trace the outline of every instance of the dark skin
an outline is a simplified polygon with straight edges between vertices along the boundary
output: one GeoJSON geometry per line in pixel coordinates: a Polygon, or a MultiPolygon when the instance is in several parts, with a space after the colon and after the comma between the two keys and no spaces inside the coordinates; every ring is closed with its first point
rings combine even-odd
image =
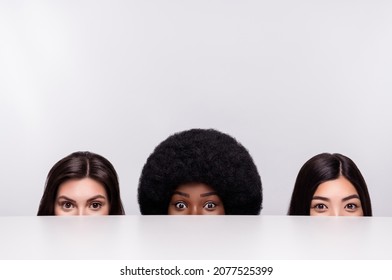
{"type": "Polygon", "coordinates": [[[225,215],[224,205],[220,198],[217,194],[212,188],[207,185],[199,183],[191,183],[189,184],[180,185],[174,192],[171,199],[168,210],[168,215],[225,215]]]}

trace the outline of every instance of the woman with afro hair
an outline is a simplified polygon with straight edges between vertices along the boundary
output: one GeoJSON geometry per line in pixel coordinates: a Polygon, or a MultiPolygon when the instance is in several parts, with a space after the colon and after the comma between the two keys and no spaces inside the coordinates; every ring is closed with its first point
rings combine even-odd
{"type": "Polygon", "coordinates": [[[140,210],[143,215],[191,214],[196,215],[210,214],[217,215],[258,215],[262,208],[262,186],[260,176],[249,152],[237,141],[233,137],[213,129],[193,129],[173,134],[158,145],[148,159],[143,168],[138,187],[138,199],[140,210]]]}

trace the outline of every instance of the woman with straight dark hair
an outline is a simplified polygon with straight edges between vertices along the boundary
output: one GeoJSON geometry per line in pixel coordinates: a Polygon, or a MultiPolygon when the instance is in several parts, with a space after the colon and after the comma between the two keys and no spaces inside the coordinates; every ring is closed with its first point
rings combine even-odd
{"type": "Polygon", "coordinates": [[[359,169],[351,159],[343,155],[337,153],[333,154],[323,153],[313,157],[306,162],[300,170],[296,180],[292,196],[288,213],[290,215],[335,216],[372,216],[371,202],[366,183],[359,169]]]}
{"type": "Polygon", "coordinates": [[[41,200],[38,212],[38,216],[53,215],[124,215],[124,210],[121,202],[118,177],[113,165],[105,158],[97,154],[89,152],[75,152],[60,160],[52,167],[47,176],[44,193],[41,200]]]}

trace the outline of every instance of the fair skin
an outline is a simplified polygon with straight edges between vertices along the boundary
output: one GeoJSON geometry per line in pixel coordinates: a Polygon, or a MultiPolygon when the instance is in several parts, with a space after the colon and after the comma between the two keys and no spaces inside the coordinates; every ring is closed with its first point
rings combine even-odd
{"type": "Polygon", "coordinates": [[[311,203],[310,216],[363,216],[363,211],[360,199],[358,194],[354,186],[344,177],[342,176],[337,179],[328,181],[323,183],[319,185],[316,191],[313,196],[311,203]]]}
{"type": "Polygon", "coordinates": [[[54,211],[56,215],[65,215],[69,216],[74,215],[109,215],[109,203],[106,192],[103,185],[96,181],[90,178],[84,178],[82,179],[72,179],[65,182],[60,185],[58,191],[56,198],[54,211]]]}
{"type": "Polygon", "coordinates": [[[214,190],[210,187],[204,184],[194,183],[189,184],[185,184],[178,187],[173,194],[169,205],[168,212],[169,215],[224,215],[225,213],[224,206],[220,198],[214,190]]]}

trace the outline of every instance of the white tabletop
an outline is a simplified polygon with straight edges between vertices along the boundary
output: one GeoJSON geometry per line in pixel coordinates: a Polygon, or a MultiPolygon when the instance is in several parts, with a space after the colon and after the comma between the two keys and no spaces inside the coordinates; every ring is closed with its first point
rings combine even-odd
{"type": "Polygon", "coordinates": [[[273,260],[296,259],[315,259],[319,260],[332,259],[366,259],[392,259],[392,217],[310,217],[276,216],[111,216],[89,217],[82,217],[0,217],[0,259],[57,259],[61,260],[76,259],[150,260],[157,259],[183,259],[187,260],[218,259],[228,260],[235,259],[268,259],[273,260]]]}

